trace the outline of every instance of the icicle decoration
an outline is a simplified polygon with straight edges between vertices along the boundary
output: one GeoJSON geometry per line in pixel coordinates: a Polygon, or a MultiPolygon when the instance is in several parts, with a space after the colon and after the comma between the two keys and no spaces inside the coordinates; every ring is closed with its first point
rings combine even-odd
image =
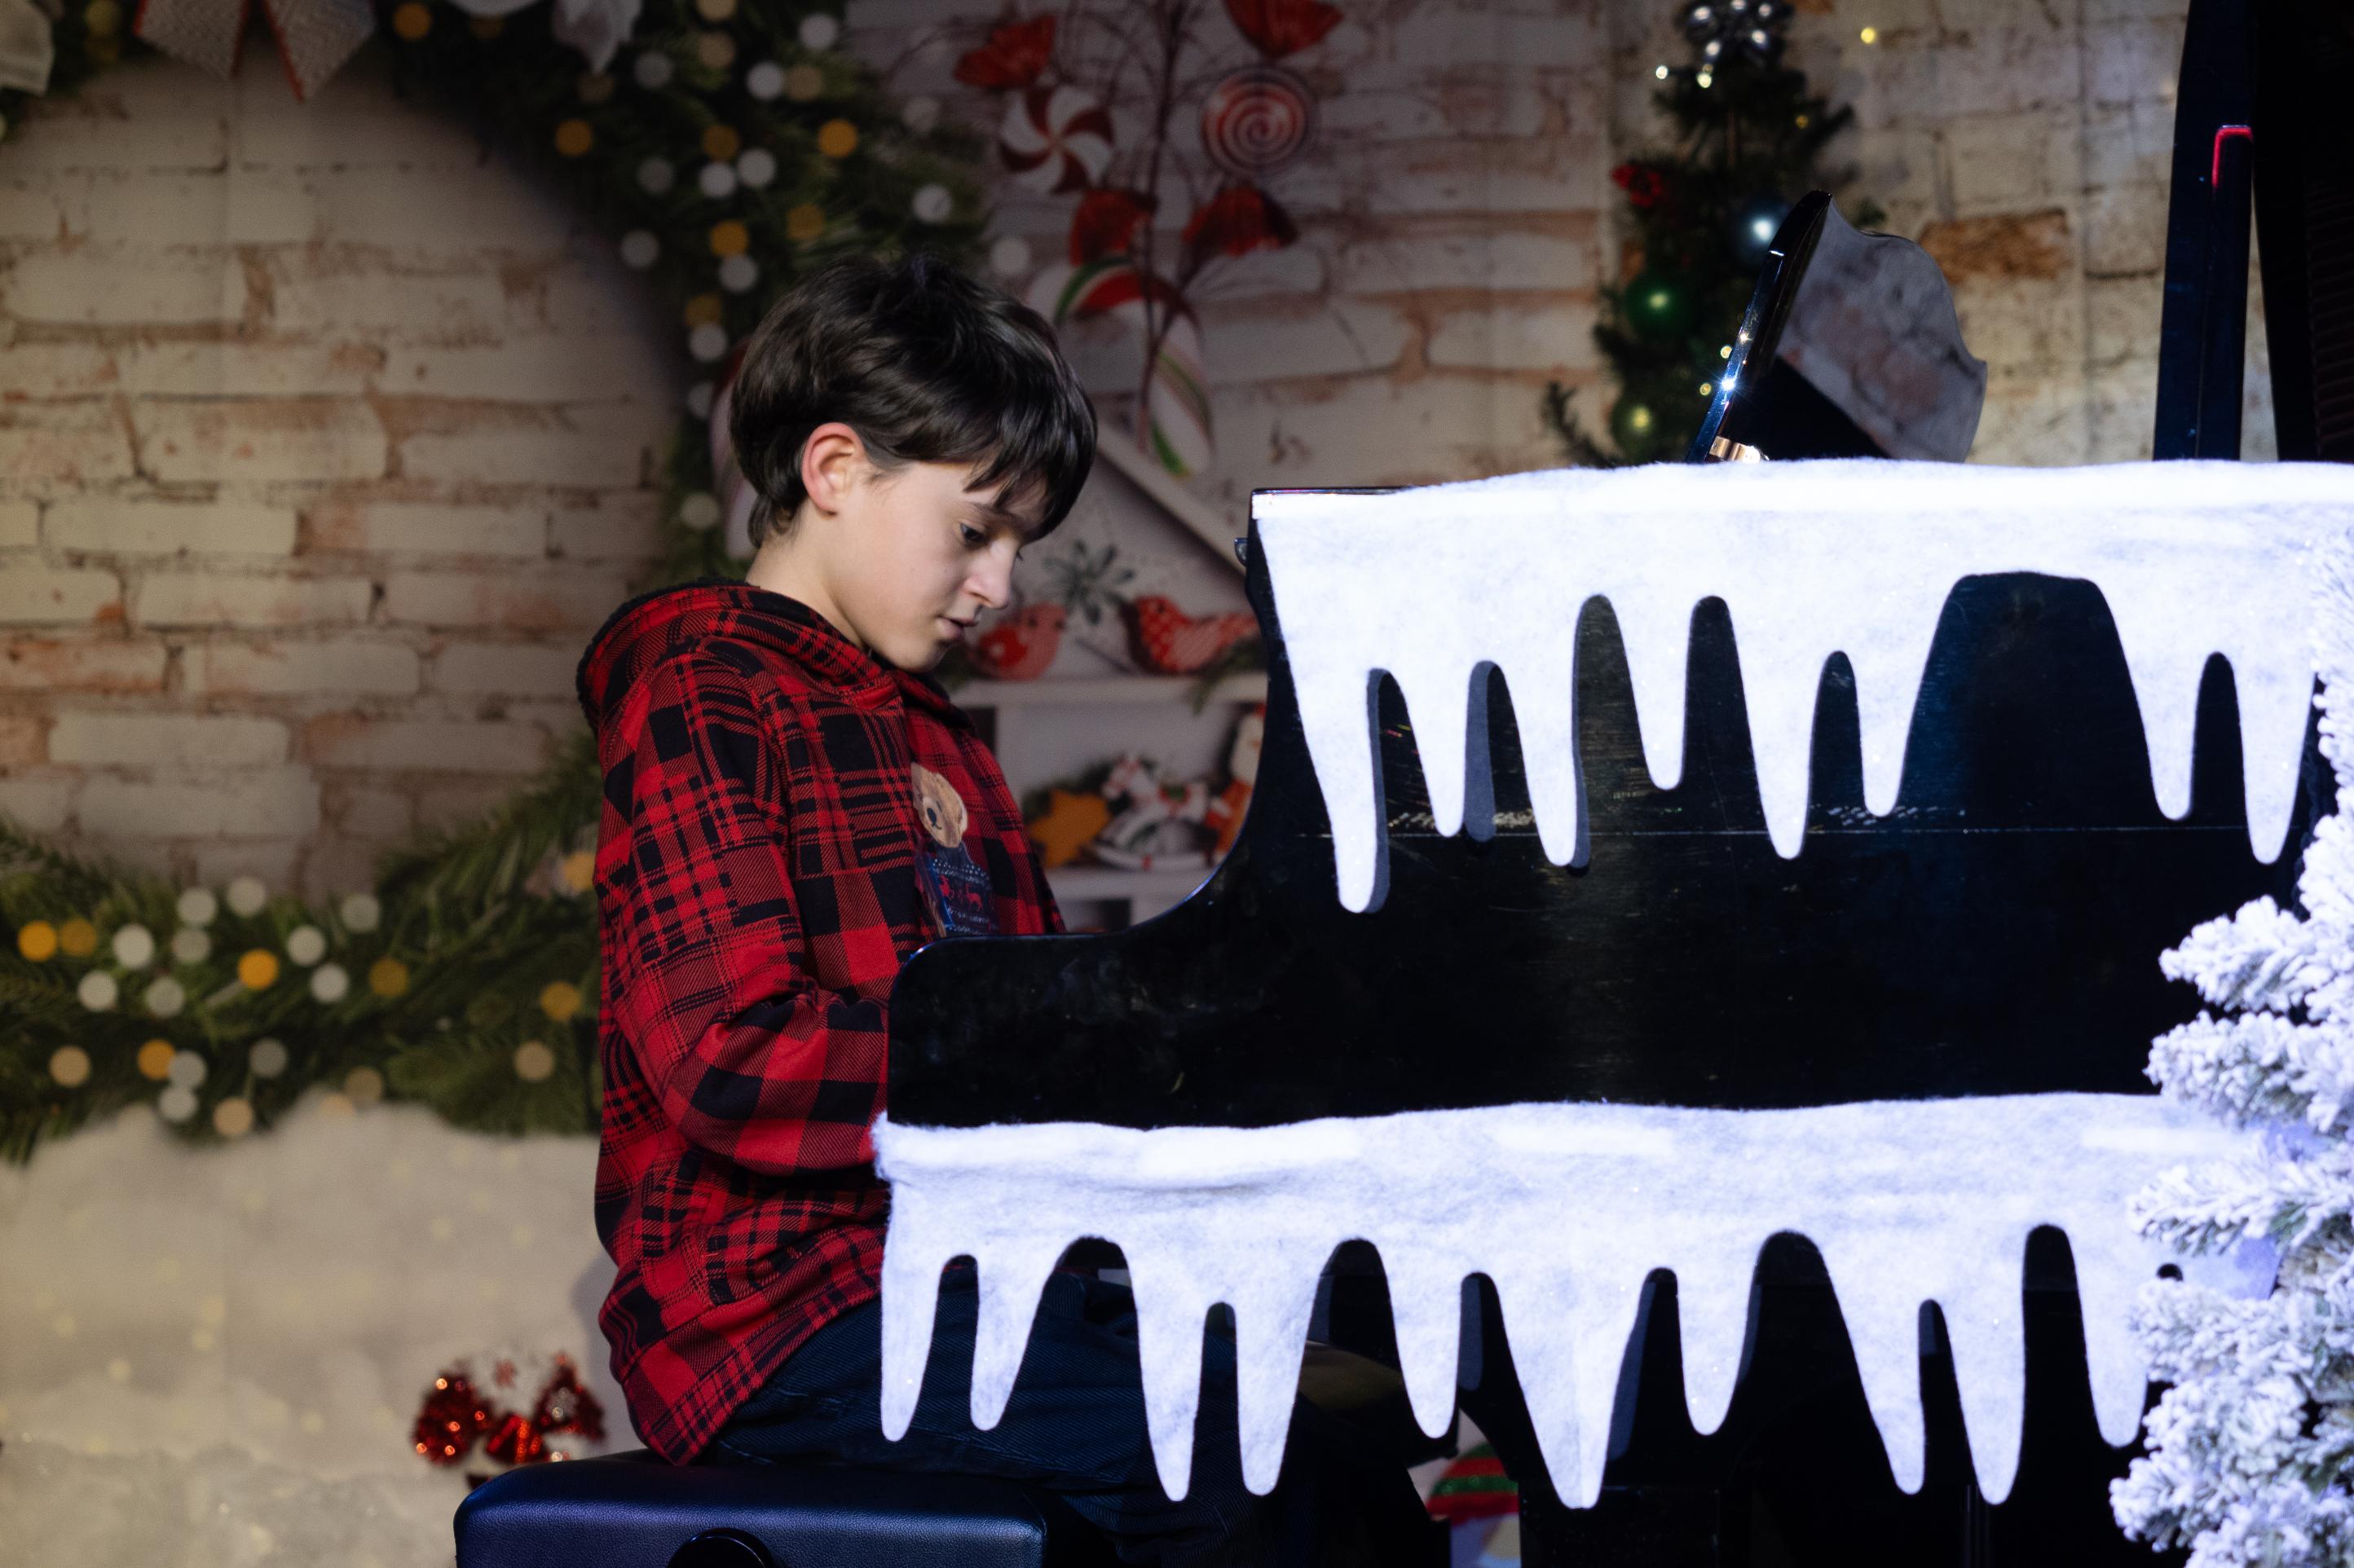
{"type": "Polygon", "coordinates": [[[1576,622],[1589,598],[1608,599],[1624,637],[1643,752],[1654,783],[1670,789],[1681,776],[1689,622],[1701,599],[1719,596],[1730,608],[1766,818],[1777,853],[1797,854],[1807,811],[1813,708],[1825,661],[1844,652],[1855,671],[1866,803],[1878,815],[1894,808],[1914,703],[1944,600],[1965,576],[2026,571],[2094,581],[2112,611],[2140,708],[2158,807],[2172,819],[2189,810],[2197,689],[2211,653],[2229,659],[2239,701],[2250,843],[2261,861],[2280,853],[2293,806],[2314,675],[2304,559],[2310,540],[2354,523],[2354,472],[2338,465],[2174,461],[2047,471],[1850,461],[1550,471],[1376,494],[1264,492],[1253,502],[1306,736],[1331,824],[1341,902],[1354,912],[1375,902],[1383,819],[1368,705],[1375,672],[1395,677],[1416,728],[1437,831],[1452,834],[1464,821],[1467,747],[1438,738],[1466,733],[1475,671],[1494,663],[1511,686],[1542,848],[1557,865],[1577,859],[1584,833],[1573,696],[1576,622]]]}
{"type": "Polygon", "coordinates": [[[1261,1128],[1129,1128],[1078,1122],[937,1129],[876,1121],[877,1165],[893,1187],[883,1278],[883,1425],[895,1439],[911,1421],[927,1358],[941,1268],[959,1255],[976,1260],[981,1297],[970,1414],[985,1430],[1003,1413],[1046,1277],[1071,1242],[1094,1236],[1120,1246],[1133,1278],[1150,1437],[1164,1489],[1182,1498],[1189,1483],[1205,1312],[1222,1300],[1235,1311],[1243,1474],[1262,1493],[1277,1479],[1319,1275],[1339,1245],[1362,1238],[1382,1255],[1405,1378],[1417,1421],[1435,1436],[1454,1414],[1462,1278],[1481,1272],[1494,1282],[1538,1441],[1559,1495],[1583,1508],[1598,1498],[1620,1368],[1646,1276],[1664,1267],[1676,1277],[1689,1414],[1697,1431],[1712,1432],[1726,1414],[1742,1360],[1755,1256],[1776,1232],[1802,1234],[1820,1250],[1856,1354],[1868,1403],[1900,1486],[1917,1491],[1925,1467],[1918,1309],[1932,1299],[1943,1309],[1976,1475],[1990,1502],[2007,1497],[2019,1460],[2024,1393],[2022,1269],[2029,1232],[2048,1223],[2069,1234],[2079,1285],[2094,1405],[2103,1436],[2122,1446],[2137,1429],[2147,1371],[2126,1307],[2169,1250],[2138,1237],[2126,1219],[2126,1198],[2168,1168],[2243,1151],[2249,1137],[2158,1096],[2049,1094],[1748,1112],[1600,1104],[1533,1104],[1303,1122],[1261,1128]]]}

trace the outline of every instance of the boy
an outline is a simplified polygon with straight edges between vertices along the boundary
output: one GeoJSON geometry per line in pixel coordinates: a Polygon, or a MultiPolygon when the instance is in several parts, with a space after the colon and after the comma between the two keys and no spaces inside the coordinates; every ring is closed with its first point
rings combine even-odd
{"type": "MultiPolygon", "coordinates": [[[[706,578],[641,597],[616,610],[582,657],[578,695],[597,734],[605,792],[598,855],[604,1109],[595,1218],[620,1273],[599,1318],[642,1438],[672,1461],[748,1462],[813,1455],[913,1468],[1002,1474],[1057,1490],[1134,1561],[1267,1557],[1270,1511],[1242,1488],[1231,1433],[1205,1401],[1208,1452],[1182,1503],[1161,1493],[1149,1457],[1127,1292],[1073,1272],[1053,1278],[1006,1417],[982,1434],[966,1414],[975,1294],[970,1268],[949,1271],[916,1425],[896,1444],[880,1436],[878,1282],[887,1195],[873,1171],[869,1122],[883,1107],[890,984],[907,955],[940,935],[1055,933],[1064,927],[1002,776],[969,720],[925,674],[983,611],[1006,603],[1015,556],[1066,516],[1093,461],[1096,418],[1042,318],[1002,294],[921,256],[894,264],[861,258],[827,267],[781,300],[746,347],[729,430],[746,478],[760,496],[747,579],[706,578]]],[[[1305,1499],[1354,1487],[1340,1449],[1295,1425],[1303,1451],[1284,1486],[1305,1499]]],[[[1232,1366],[1232,1343],[1212,1342],[1212,1364],[1232,1366]]]]}

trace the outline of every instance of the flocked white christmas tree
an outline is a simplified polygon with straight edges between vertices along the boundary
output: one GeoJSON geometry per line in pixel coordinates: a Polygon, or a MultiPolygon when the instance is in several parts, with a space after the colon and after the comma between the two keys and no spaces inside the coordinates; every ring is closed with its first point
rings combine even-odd
{"type": "MultiPolygon", "coordinates": [[[[2279,1272],[2270,1295],[2249,1300],[2179,1279],[2152,1282],[2136,1312],[2158,1381],[2171,1384],[2147,1419],[2148,1451],[2111,1490],[2115,1515],[2129,1534],[2161,1546],[2189,1546],[2191,1566],[2354,1564],[2354,826],[2342,810],[2323,819],[2303,858],[2296,911],[2284,911],[2267,896],[2199,927],[2160,960],[2168,975],[2192,982],[2211,1010],[2154,1042],[2148,1071],[2165,1093],[2240,1126],[2269,1130],[2258,1154],[2233,1163],[2178,1171],[2141,1194],[2134,1212],[2146,1232],[2198,1255],[2276,1248],[2279,1272]]],[[[2320,737],[2341,801],[2354,789],[2354,550],[2338,542],[2319,555],[2315,623],[2322,683],[2320,737]]]]}

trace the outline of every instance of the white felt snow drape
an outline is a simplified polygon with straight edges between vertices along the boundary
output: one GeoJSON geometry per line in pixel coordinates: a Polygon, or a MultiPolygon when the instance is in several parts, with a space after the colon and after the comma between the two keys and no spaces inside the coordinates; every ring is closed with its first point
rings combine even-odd
{"type": "MultiPolygon", "coordinates": [[[[985,1426],[1003,1411],[1044,1277],[1070,1242],[1096,1235],[1123,1247],[1137,1291],[1150,1430],[1163,1485],[1182,1494],[1189,1475],[1204,1312],[1221,1300],[1235,1310],[1245,1476],[1262,1490],[1274,1482],[1318,1275],[1337,1245],[1363,1238],[1381,1251],[1416,1416],[1435,1433],[1451,1417],[1462,1278],[1478,1271],[1495,1280],[1541,1446],[1561,1496],[1585,1505],[1598,1496],[1617,1373],[1646,1275],[1676,1274],[1691,1418],[1710,1431],[1731,1401],[1757,1249],[1777,1230],[1806,1234],[1823,1254],[1899,1483],[1918,1487],[1925,1457],[1917,1365],[1920,1304],[1941,1306],[1981,1489],[2006,1497],[2018,1463],[2024,1380],[2020,1277],[2028,1233],[2046,1224],[2068,1233],[2080,1281],[2095,1406],[2105,1436],[2123,1444],[2137,1427],[2147,1365],[2126,1319],[2131,1296],[2168,1255],[2128,1223],[2126,1198],[2168,1169],[2227,1153],[2246,1138],[2154,1097],[2056,1093],[1751,1112],[1586,1104],[1523,1105],[1242,1129],[1058,1124],[953,1129],[877,1123],[878,1162],[895,1190],[885,1269],[885,1430],[896,1436],[913,1414],[942,1265],[973,1256],[983,1292],[972,1414],[985,1426]]],[[[2238,694],[2252,853],[2268,862],[2283,852],[2316,672],[2307,580],[2311,547],[2354,526],[2354,473],[2336,467],[2179,462],[2049,471],[1841,461],[1538,473],[1383,494],[1266,493],[1254,505],[1307,740],[1331,823],[1340,902],[1356,911],[1376,902],[1381,823],[1367,696],[1376,671],[1396,677],[1415,725],[1438,832],[1458,832],[1479,782],[1464,776],[1474,672],[1496,664],[1512,687],[1538,832],[1550,859],[1570,863],[1583,837],[1573,694],[1575,624],[1588,598],[1606,598],[1623,630],[1646,761],[1662,788],[1680,778],[1689,623],[1700,599],[1718,596],[1730,609],[1765,808],[1777,851],[1801,853],[1814,701],[1826,659],[1844,652],[1856,673],[1867,804],[1893,808],[1914,704],[1944,599],[1962,577],[2020,570],[2093,580],[2107,599],[2141,707],[2158,802],[2170,817],[2188,810],[2197,687],[2211,653],[2228,658],[2238,694]]],[[[2211,1282],[2262,1290],[2269,1269],[2255,1257],[2211,1268],[2211,1282]]]]}
{"type": "MultiPolygon", "coordinates": [[[[2031,572],[2094,581],[2109,605],[2141,706],[2157,800],[2170,818],[2189,810],[2196,694],[2210,654],[2229,659],[2239,696],[2251,842],[2260,860],[2277,857],[2293,806],[2316,663],[2303,621],[2306,547],[2320,530],[2354,522],[2354,477],[2337,466],[2177,462],[2041,471],[1847,461],[1546,472],[1369,496],[1285,492],[1254,502],[1306,736],[1331,822],[1341,902],[1354,911],[1371,904],[1380,821],[1367,730],[1366,683],[1375,670],[1394,676],[1420,736],[1462,734],[1475,667],[1494,662],[1513,692],[1540,840],[1554,863],[1569,863],[1581,838],[1572,673],[1578,611],[1591,596],[1608,599],[1625,641],[1645,759],[1661,789],[1681,778],[1689,627],[1695,605],[1715,596],[1730,608],[1765,811],[1776,850],[1797,855],[1805,821],[1815,698],[1829,655],[1844,652],[1855,673],[1866,802],[1879,815],[1894,807],[1913,708],[1943,603],[1956,580],[1974,574],[2031,572]]],[[[1438,832],[1460,826],[1465,786],[1463,748],[1430,745],[1422,758],[1438,832]]]]}

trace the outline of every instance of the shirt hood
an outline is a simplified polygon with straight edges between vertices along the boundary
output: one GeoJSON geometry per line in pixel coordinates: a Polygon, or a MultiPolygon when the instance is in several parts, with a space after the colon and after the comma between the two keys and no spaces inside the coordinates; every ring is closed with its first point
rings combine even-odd
{"type": "Polygon", "coordinates": [[[727,577],[710,576],[653,590],[620,605],[591,638],[578,665],[575,694],[592,730],[618,708],[643,671],[676,649],[715,637],[763,650],[786,662],[809,685],[830,691],[857,706],[875,707],[897,702],[924,709],[958,727],[970,727],[970,720],[937,682],[923,674],[898,669],[854,644],[818,612],[792,598],[727,577]]]}

